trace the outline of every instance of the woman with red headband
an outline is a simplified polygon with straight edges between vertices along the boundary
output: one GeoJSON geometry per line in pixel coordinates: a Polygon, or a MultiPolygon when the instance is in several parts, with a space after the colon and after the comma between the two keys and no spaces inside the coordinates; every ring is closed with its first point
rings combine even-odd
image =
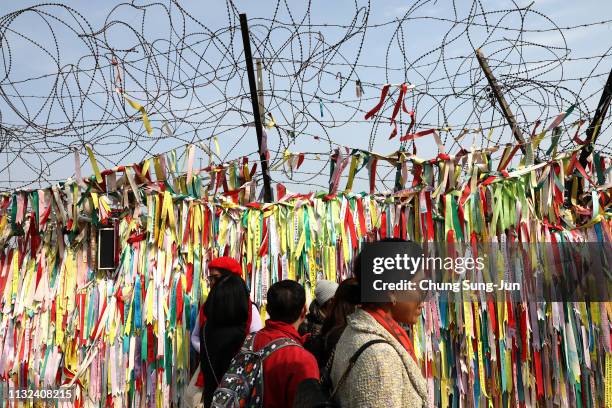
{"type": "Polygon", "coordinates": [[[203,402],[205,407],[209,406],[212,399],[212,395],[234,356],[239,350],[247,334],[257,331],[263,326],[257,308],[250,300],[248,290],[242,276],[242,271],[240,265],[235,259],[228,257],[221,257],[211,261],[208,266],[208,281],[211,289],[204,305],[200,310],[191,338],[194,349],[200,353],[200,367],[201,371],[196,384],[203,389],[203,402]]]}

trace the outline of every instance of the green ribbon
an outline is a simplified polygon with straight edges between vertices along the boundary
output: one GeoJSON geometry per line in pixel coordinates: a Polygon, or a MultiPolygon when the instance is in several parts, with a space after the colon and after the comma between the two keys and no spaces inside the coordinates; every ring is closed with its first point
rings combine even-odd
{"type": "Polygon", "coordinates": [[[164,371],[167,385],[172,383],[172,354],[173,356],[172,349],[172,341],[170,336],[166,335],[165,338],[164,366],[164,371]]]}
{"type": "Polygon", "coordinates": [[[88,307],[87,308],[86,314],[85,333],[87,336],[91,335],[91,331],[93,330],[93,305],[94,303],[92,294],[89,290],[86,299],[88,307]]]}
{"type": "Polygon", "coordinates": [[[599,153],[594,151],[593,156],[593,162],[595,169],[597,177],[597,181],[599,185],[603,185],[605,183],[605,179],[601,163],[601,157],[599,153]]]}
{"type": "Polygon", "coordinates": [[[449,198],[450,198],[452,210],[452,218],[455,234],[456,239],[459,240],[463,241],[464,240],[464,236],[461,227],[459,219],[458,204],[455,197],[451,195],[449,198]]]}
{"type": "Polygon", "coordinates": [[[173,195],[176,195],[176,193],[172,186],[171,185],[167,180],[164,180],[164,185],[168,191],[169,190],[173,195]]]}
{"type": "Polygon", "coordinates": [[[38,193],[37,191],[33,191],[30,195],[33,209],[34,209],[36,222],[37,227],[39,228],[40,221],[39,210],[39,200],[38,193]]]}
{"type": "Polygon", "coordinates": [[[303,212],[303,222],[305,233],[305,246],[306,250],[305,252],[309,250],[311,247],[311,231],[310,226],[309,215],[307,210],[306,208],[303,212]]]}
{"type": "Polygon", "coordinates": [[[329,228],[330,244],[335,247],[337,240],[336,241],[335,227],[333,218],[333,214],[332,214],[334,210],[337,205],[337,200],[333,200],[330,204],[326,209],[326,213],[328,221],[329,228]]]}
{"type": "Polygon", "coordinates": [[[181,277],[177,275],[177,276],[173,283],[171,291],[170,308],[170,314],[169,318],[170,322],[169,331],[173,331],[175,329],[176,323],[176,308],[177,290],[178,280],[181,277]]]}
{"type": "Polygon", "coordinates": [[[483,222],[480,209],[481,207],[481,202],[480,197],[478,192],[472,192],[468,201],[471,209],[472,215],[472,222],[474,226],[474,231],[479,234],[481,234],[483,230],[483,222]]]}
{"type": "Polygon", "coordinates": [[[17,212],[17,202],[18,200],[17,193],[13,193],[11,201],[12,202],[11,211],[11,221],[12,231],[15,235],[18,232],[16,220],[17,212]]]}
{"type": "Polygon", "coordinates": [[[148,335],[147,330],[143,330],[142,332],[141,345],[141,358],[142,362],[147,360],[148,348],[148,335]]]}
{"type": "Polygon", "coordinates": [[[558,144],[562,131],[561,127],[555,127],[557,128],[553,129],[553,134],[551,138],[551,144],[549,148],[545,154],[550,155],[556,148],[558,144]]]}

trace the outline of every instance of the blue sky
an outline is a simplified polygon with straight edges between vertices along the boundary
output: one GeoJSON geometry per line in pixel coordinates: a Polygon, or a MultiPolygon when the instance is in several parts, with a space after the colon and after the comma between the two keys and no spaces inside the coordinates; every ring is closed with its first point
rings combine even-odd
{"type": "MultiPolygon", "coordinates": [[[[377,102],[380,84],[408,81],[415,84],[415,91],[405,100],[416,112],[419,129],[450,126],[452,131],[441,133],[449,151],[456,152],[460,145],[452,142],[464,126],[477,128],[475,112],[481,110],[481,124],[497,126],[503,123],[499,115],[493,115],[481,89],[486,85],[474,68],[473,47],[482,46],[499,78],[509,74],[525,77],[517,65],[505,66],[498,61],[520,62],[520,57],[536,80],[559,81],[568,89],[542,95],[533,90],[511,104],[521,123],[529,124],[538,119],[545,121],[570,106],[575,91],[582,99],[582,115],[594,110],[611,64],[608,56],[596,67],[597,60],[579,58],[610,53],[612,28],[609,23],[568,30],[525,33],[522,54],[507,50],[517,37],[517,31],[487,27],[496,23],[509,28],[520,28],[519,12],[501,18],[504,12],[475,17],[466,34],[463,25],[449,22],[466,18],[474,4],[468,0],[454,2],[447,0],[430,1],[371,1],[367,30],[360,49],[361,32],[336,49],[328,48],[346,35],[348,29],[326,25],[348,25],[355,16],[354,1],[311,2],[310,24],[315,25],[309,33],[303,26],[298,37],[290,38],[290,31],[276,24],[269,43],[278,55],[260,47],[268,31],[276,3],[237,1],[234,7],[248,14],[254,39],[254,54],[263,58],[267,108],[282,129],[280,140],[274,129],[268,131],[273,158],[282,157],[283,150],[312,153],[299,171],[310,174],[284,174],[273,171],[273,178],[286,183],[293,190],[318,190],[327,183],[328,171],[327,154],[336,144],[388,153],[398,150],[399,140],[388,140],[389,123],[363,122],[363,114],[377,102]],[[554,64],[555,55],[535,44],[547,44],[559,55],[566,41],[572,60],[554,64]],[[444,113],[433,100],[468,88],[477,98],[446,97],[444,113]],[[304,61],[287,62],[288,58],[299,60],[310,54],[317,56],[300,70],[300,82],[293,75],[304,61]],[[356,96],[354,80],[363,81],[365,93],[361,99],[356,96]],[[351,78],[339,95],[339,75],[351,78]],[[456,39],[441,50],[437,50],[445,36],[456,39]],[[463,72],[453,81],[446,79],[446,72],[463,72]],[[358,66],[352,72],[347,61],[353,63],[359,53],[358,66]],[[404,17],[409,11],[411,19],[400,24],[394,21],[404,17]],[[328,47],[321,56],[321,37],[328,47]],[[593,70],[597,77],[581,82],[593,70]],[[481,80],[475,88],[467,86],[474,80],[481,80]]],[[[82,143],[91,142],[103,167],[129,163],[175,148],[180,156],[186,143],[202,141],[214,151],[213,134],[218,138],[221,159],[228,160],[256,152],[254,128],[239,126],[249,121],[250,104],[241,56],[242,46],[239,35],[231,42],[229,32],[219,32],[219,40],[232,51],[203,47],[208,37],[197,33],[220,30],[228,25],[226,2],[217,1],[181,3],[205,28],[187,19],[185,27],[195,51],[183,51],[181,58],[183,73],[177,72],[177,53],[170,53],[169,59],[155,58],[155,67],[136,60],[137,53],[118,55],[132,62],[123,73],[127,94],[148,109],[155,129],[152,137],[145,135],[140,120],[117,126],[112,123],[134,113],[133,108],[122,108],[112,86],[114,73],[108,65],[109,54],[100,47],[103,34],[97,34],[98,55],[104,66],[91,78],[87,74],[94,65],[86,42],[57,21],[51,21],[60,49],[60,65],[64,74],[56,91],[65,103],[64,109],[39,97],[49,94],[56,77],[21,83],[17,81],[56,72],[54,39],[42,18],[27,13],[2,24],[11,47],[12,66],[8,77],[0,82],[6,97],[0,99],[3,124],[13,126],[24,125],[16,112],[41,112],[32,121],[41,127],[29,131],[52,128],[44,144],[26,135],[12,137],[0,154],[0,185],[3,189],[20,187],[35,188],[74,175],[73,159],[66,146],[79,148],[83,175],[91,172],[82,143]],[[218,71],[220,78],[210,76],[210,66],[227,66],[231,53],[239,65],[239,75],[225,81],[226,69],[218,71]],[[81,103],[73,66],[80,67],[79,81],[88,97],[81,103]],[[172,81],[161,84],[151,74],[152,66],[172,81]],[[160,128],[167,121],[175,136],[163,135],[160,128]],[[13,96],[16,91],[27,96],[25,107],[13,96]],[[190,121],[207,121],[212,117],[210,125],[192,125],[190,121]],[[27,35],[46,51],[27,41],[20,34],[27,35]],[[69,128],[71,123],[91,126],[69,128]],[[94,126],[103,117],[105,125],[94,126]],[[182,88],[187,77],[190,87],[182,88]],[[64,115],[63,109],[77,111],[64,115]]],[[[549,18],[562,28],[612,19],[612,2],[604,1],[536,0],[530,8],[542,14],[526,12],[524,25],[528,30],[553,28],[549,18]]],[[[140,28],[143,18],[142,11],[122,5],[113,11],[111,21],[122,21],[107,28],[105,41],[119,49],[135,47],[144,56],[137,37],[128,27],[140,28]]],[[[163,51],[168,39],[176,44],[178,36],[171,33],[169,22],[160,6],[147,9],[143,33],[148,42],[156,41],[157,53],[163,51]]],[[[105,26],[105,18],[119,2],[64,1],[66,5],[83,14],[95,32],[105,26]]],[[[305,16],[306,3],[292,1],[289,15],[286,5],[279,5],[277,19],[282,22],[299,21],[305,16]]],[[[424,158],[434,157],[438,149],[430,138],[417,141],[418,155],[424,158]]],[[[462,147],[491,145],[480,134],[469,134],[460,141],[462,147]]],[[[511,1],[482,1],[488,12],[514,8],[511,1]]],[[[39,3],[22,1],[4,1],[1,14],[39,3]]],[[[491,139],[511,142],[511,134],[496,127],[491,139]]],[[[54,7],[45,9],[75,24],[81,21],[54,7]]],[[[199,149],[196,163],[208,164],[208,155],[199,149]]],[[[173,11],[175,31],[183,28],[177,12],[173,11]]],[[[611,137],[609,129],[600,136],[600,142],[609,144],[611,137]]],[[[388,184],[378,184],[380,189],[392,188],[393,176],[388,184]]],[[[386,104],[383,115],[389,117],[392,107],[386,104]]],[[[358,180],[355,189],[365,189],[365,182],[358,180]]],[[[4,62],[8,56],[6,42],[2,49],[4,62]]],[[[368,8],[367,1],[357,0],[359,7],[368,8]]],[[[524,8],[532,1],[516,1],[524,8]]],[[[0,62],[0,74],[8,71],[0,62]]],[[[579,119],[579,109],[570,120],[579,119]]],[[[361,24],[364,12],[356,16],[361,24]]],[[[562,137],[567,144],[569,132],[562,137]]]]}

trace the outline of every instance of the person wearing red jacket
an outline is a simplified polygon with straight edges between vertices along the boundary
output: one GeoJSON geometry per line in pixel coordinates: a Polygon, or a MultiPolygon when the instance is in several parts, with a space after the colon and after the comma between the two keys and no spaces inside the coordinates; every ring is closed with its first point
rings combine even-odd
{"type": "Polygon", "coordinates": [[[305,339],[299,335],[297,329],[307,314],[305,290],[299,283],[289,280],[283,280],[272,285],[267,293],[267,312],[269,316],[264,328],[257,333],[254,340],[254,348],[256,352],[272,341],[281,338],[289,338],[294,340],[300,345],[284,347],[270,354],[263,362],[264,406],[268,408],[292,408],[299,383],[307,379],[319,379],[319,369],[316,359],[310,352],[299,346],[303,344],[305,339]]]}

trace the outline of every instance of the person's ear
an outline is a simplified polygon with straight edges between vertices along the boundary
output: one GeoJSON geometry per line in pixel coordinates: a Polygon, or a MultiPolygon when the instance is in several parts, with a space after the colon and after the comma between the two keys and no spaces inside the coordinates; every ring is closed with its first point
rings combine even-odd
{"type": "Polygon", "coordinates": [[[304,304],[300,317],[301,319],[305,319],[305,317],[308,311],[308,309],[306,305],[307,304],[304,304]]]}

